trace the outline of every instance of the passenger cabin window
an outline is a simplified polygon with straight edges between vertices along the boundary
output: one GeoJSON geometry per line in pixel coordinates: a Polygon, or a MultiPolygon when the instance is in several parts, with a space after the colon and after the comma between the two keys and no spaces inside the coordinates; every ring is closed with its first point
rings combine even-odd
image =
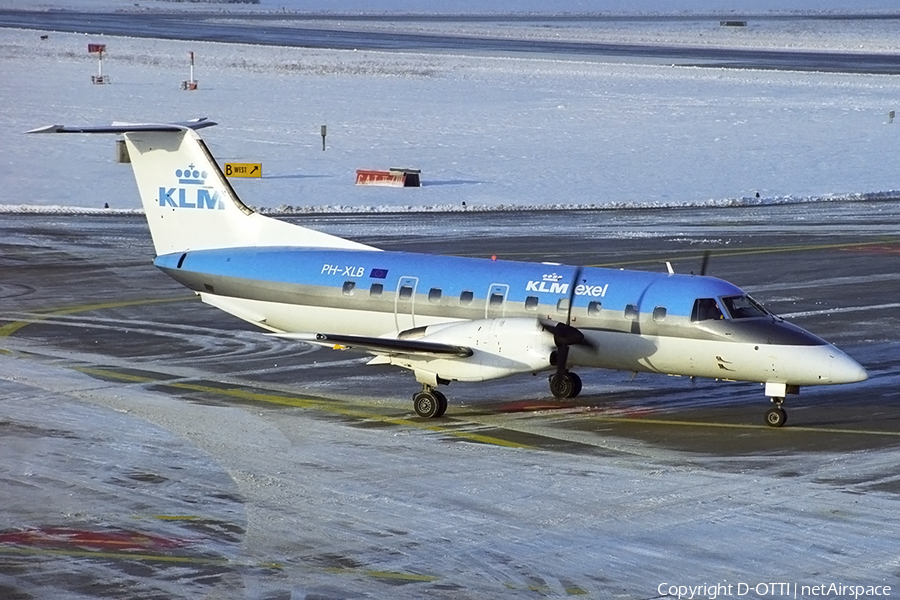
{"type": "Polygon", "coordinates": [[[461,292],[460,297],[460,305],[468,305],[472,303],[474,298],[474,292],[466,290],[461,292]]]}
{"type": "Polygon", "coordinates": [[[539,303],[538,297],[532,296],[527,296],[525,302],[525,309],[531,311],[536,311],[538,307],[539,303]]]}
{"type": "Polygon", "coordinates": [[[382,295],[383,291],[383,284],[379,283],[373,283],[371,286],[369,291],[370,297],[378,297],[382,295]]]}
{"type": "Polygon", "coordinates": [[[633,304],[628,304],[625,308],[624,314],[626,319],[631,320],[637,320],[639,313],[638,307],[633,304]]]}
{"type": "Polygon", "coordinates": [[[703,298],[695,300],[692,310],[691,319],[692,322],[698,322],[708,320],[719,320],[724,318],[724,317],[714,298],[703,298]]]}
{"type": "Polygon", "coordinates": [[[660,306],[654,308],[652,315],[655,322],[661,322],[665,320],[667,313],[667,308],[660,306]]]}
{"type": "Polygon", "coordinates": [[[566,298],[560,299],[557,303],[557,313],[567,313],[569,308],[569,300],[566,298]]]}
{"type": "Polygon", "coordinates": [[[749,296],[745,295],[735,296],[723,297],[722,301],[731,318],[738,319],[768,316],[769,312],[757,302],[749,296]]]}
{"type": "Polygon", "coordinates": [[[441,289],[437,288],[431,288],[429,292],[428,297],[429,302],[434,303],[439,303],[441,299],[442,295],[441,289]]]}
{"type": "Polygon", "coordinates": [[[408,300],[411,298],[413,291],[413,287],[404,285],[399,288],[399,298],[402,300],[408,300]]]}
{"type": "Polygon", "coordinates": [[[352,295],[356,285],[355,281],[345,281],[342,287],[342,293],[347,296],[352,295]]]}
{"type": "Polygon", "coordinates": [[[493,308],[502,306],[504,299],[504,295],[500,293],[491,293],[489,301],[489,305],[493,308]]]}
{"type": "Polygon", "coordinates": [[[588,305],[588,314],[592,316],[596,316],[600,314],[602,305],[601,306],[601,302],[595,301],[591,301],[588,305]]]}

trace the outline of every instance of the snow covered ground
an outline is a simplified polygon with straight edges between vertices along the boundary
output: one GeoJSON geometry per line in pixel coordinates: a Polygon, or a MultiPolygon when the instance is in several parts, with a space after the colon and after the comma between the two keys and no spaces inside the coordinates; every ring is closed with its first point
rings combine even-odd
{"type": "MultiPolygon", "coordinates": [[[[616,437],[606,441],[611,458],[444,442],[425,430],[364,429],[292,412],[187,402],[140,386],[98,381],[66,366],[97,359],[11,338],[0,358],[4,418],[21,426],[22,446],[6,446],[0,472],[11,483],[0,491],[7,530],[51,518],[92,528],[155,529],[178,536],[186,522],[164,518],[186,514],[246,526],[248,534],[236,544],[195,543],[237,572],[242,581],[183,586],[194,571],[179,564],[151,583],[175,596],[198,597],[212,587],[223,597],[444,597],[659,597],[672,585],[796,583],[897,584],[896,451],[799,453],[780,450],[748,457],[695,456],[616,437]],[[273,561],[283,566],[271,575],[249,567],[273,561]],[[227,499],[236,488],[247,502],[245,513],[227,499]],[[366,558],[361,567],[323,560],[366,558]],[[181,474],[161,470],[173,460],[181,474]],[[407,574],[405,585],[387,578],[407,574]]],[[[113,163],[113,139],[100,136],[24,136],[23,130],[50,123],[105,123],[115,120],[165,120],[207,115],[223,124],[202,132],[221,161],[263,161],[265,179],[234,182],[245,199],[256,205],[382,210],[415,207],[598,205],[670,205],[750,203],[840,197],[895,190],[897,124],[887,124],[887,112],[900,103],[897,77],[692,69],[542,57],[520,58],[299,50],[117,38],[0,30],[0,144],[3,148],[0,205],[138,208],[130,168],[113,163]],[[355,168],[421,167],[425,184],[420,190],[354,187],[355,168]],[[91,86],[96,61],[85,53],[87,42],[107,43],[110,86],[91,86]],[[181,92],[190,50],[198,54],[199,91],[181,92]],[[328,149],[321,151],[321,124],[328,124],[328,149]]],[[[49,590],[45,575],[58,569],[59,583],[87,573],[104,583],[127,586],[134,580],[113,561],[93,562],[62,557],[35,559],[13,583],[32,582],[35,597],[49,590]]],[[[890,48],[861,31],[824,44],[890,48]]],[[[117,258],[146,266],[145,256],[119,246],[117,258]]],[[[770,36],[775,47],[792,39],[789,32],[770,36]]],[[[745,597],[772,597],[767,588],[757,588],[745,597]]]]}
{"type": "Polygon", "coordinates": [[[297,411],[210,406],[118,384],[101,384],[79,373],[46,364],[36,372],[29,362],[0,355],[4,412],[27,436],[12,451],[13,460],[0,466],[0,478],[10,482],[0,492],[12,515],[30,514],[28,505],[84,531],[137,531],[180,541],[172,564],[128,570],[127,555],[106,561],[71,558],[64,552],[30,561],[27,572],[7,581],[36,594],[81,600],[75,581],[95,582],[93,591],[119,587],[112,597],[229,598],[562,598],[574,596],[632,599],[677,596],[679,586],[725,586],[694,598],[851,598],[851,594],[811,594],[802,590],[819,584],[896,588],[896,498],[870,489],[870,480],[893,483],[897,451],[704,458],[610,437],[596,454],[579,455],[444,442],[428,431],[357,428],[297,411]],[[227,540],[189,525],[212,522],[241,532],[227,540]],[[238,575],[213,577],[204,563],[238,575]],[[66,490],[47,499],[45,489],[51,485],[66,490]],[[160,515],[191,515],[166,522],[160,515]],[[279,564],[274,573],[259,567],[265,564],[279,564]]]}
{"type": "MultiPolygon", "coordinates": [[[[888,111],[900,108],[900,78],[887,76],[686,68],[637,63],[614,64],[585,59],[332,51],[89,36],[52,33],[45,41],[34,31],[0,30],[0,77],[11,84],[0,87],[0,143],[5,149],[0,204],[134,209],[140,206],[128,166],[114,164],[113,138],[95,136],[24,136],[24,130],[51,123],[92,124],[123,120],[173,120],[205,115],[223,124],[203,133],[220,161],[263,162],[263,180],[234,180],[246,202],[261,207],[293,206],[308,210],[400,210],[426,208],[557,206],[670,206],[851,198],[860,192],[893,196],[900,159],[895,152],[899,125],[888,124],[888,111]],[[422,168],[422,189],[367,188],[354,186],[355,169],[422,168]],[[88,41],[108,44],[104,68],[113,84],[96,87],[89,82],[98,65],[86,51],[88,41]],[[185,93],[178,88],[187,75],[189,50],[196,52],[199,90],[185,93]],[[327,125],[327,151],[321,149],[320,125],[327,125]]],[[[850,25],[844,36],[808,35],[821,47],[890,50],[889,25],[850,25]]],[[[770,45],[791,45],[792,27],[779,23],[765,33],[770,45]]],[[[661,29],[651,26],[645,37],[690,40],[691,28],[677,36],[669,23],[661,29]]],[[[621,39],[634,37],[636,24],[616,25],[621,39]]]]}

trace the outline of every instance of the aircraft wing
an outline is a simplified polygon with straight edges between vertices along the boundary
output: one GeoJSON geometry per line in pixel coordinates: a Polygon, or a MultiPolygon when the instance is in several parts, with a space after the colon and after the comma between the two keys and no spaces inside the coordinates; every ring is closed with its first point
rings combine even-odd
{"type": "Polygon", "coordinates": [[[453,345],[419,340],[383,338],[335,334],[289,334],[274,334],[280,337],[298,339],[323,346],[339,349],[357,349],[379,355],[407,355],[432,356],[453,356],[463,358],[471,357],[474,353],[472,349],[466,346],[453,345]]]}

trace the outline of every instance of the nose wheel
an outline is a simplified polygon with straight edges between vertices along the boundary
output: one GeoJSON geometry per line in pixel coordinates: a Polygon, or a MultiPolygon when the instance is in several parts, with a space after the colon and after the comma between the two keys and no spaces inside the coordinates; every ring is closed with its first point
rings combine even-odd
{"type": "Polygon", "coordinates": [[[447,409],[448,403],[446,396],[441,392],[433,388],[427,387],[413,396],[414,409],[417,415],[424,418],[437,418],[443,416],[447,409]]]}
{"type": "Polygon", "coordinates": [[[781,406],[784,401],[784,398],[774,398],[773,396],[772,401],[775,405],[766,412],[764,417],[766,425],[773,427],[781,427],[787,422],[787,413],[781,406]]]}

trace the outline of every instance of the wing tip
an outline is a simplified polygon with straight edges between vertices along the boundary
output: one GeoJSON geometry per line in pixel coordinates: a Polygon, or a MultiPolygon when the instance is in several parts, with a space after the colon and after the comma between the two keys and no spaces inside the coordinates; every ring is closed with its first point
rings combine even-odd
{"type": "Polygon", "coordinates": [[[25,132],[26,134],[47,133],[58,133],[65,127],[62,125],[50,125],[29,130],[25,132]]]}

